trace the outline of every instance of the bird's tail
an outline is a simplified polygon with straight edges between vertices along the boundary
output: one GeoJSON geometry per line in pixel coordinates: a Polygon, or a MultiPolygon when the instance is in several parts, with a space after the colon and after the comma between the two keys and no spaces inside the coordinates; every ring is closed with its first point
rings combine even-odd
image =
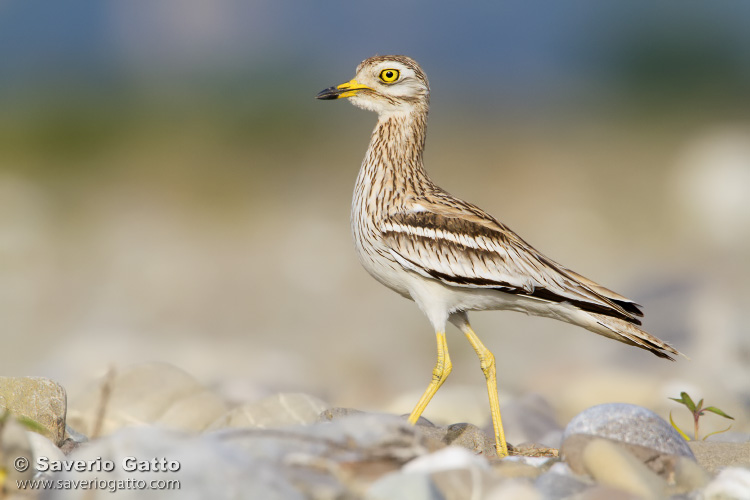
{"type": "Polygon", "coordinates": [[[635,325],[621,319],[596,313],[588,312],[587,314],[595,320],[582,326],[594,332],[624,343],[645,349],[660,357],[674,361],[674,359],[670,354],[687,357],[662,340],[640,329],[635,325]]]}

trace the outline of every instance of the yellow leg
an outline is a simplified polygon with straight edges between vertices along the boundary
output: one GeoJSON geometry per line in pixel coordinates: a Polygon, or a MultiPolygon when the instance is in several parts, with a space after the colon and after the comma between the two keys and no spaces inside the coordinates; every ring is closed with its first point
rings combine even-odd
{"type": "Polygon", "coordinates": [[[508,451],[503,429],[499,405],[495,363],[495,357],[483,344],[468,324],[467,322],[463,328],[466,336],[479,357],[481,369],[486,377],[490,408],[494,429],[497,453],[500,458],[504,457],[508,455],[508,451]]]}
{"type": "Polygon", "coordinates": [[[411,423],[415,424],[425,409],[432,398],[445,381],[452,369],[452,364],[449,357],[446,339],[444,332],[437,332],[437,362],[433,371],[432,380],[407,420],[411,423]]]}

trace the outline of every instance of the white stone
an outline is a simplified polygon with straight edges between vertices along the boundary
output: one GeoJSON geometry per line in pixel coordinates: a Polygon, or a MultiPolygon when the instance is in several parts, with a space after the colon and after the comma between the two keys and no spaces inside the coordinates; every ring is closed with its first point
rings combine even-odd
{"type": "Polygon", "coordinates": [[[490,468],[488,461],[481,456],[473,454],[468,450],[464,448],[455,446],[450,446],[432,453],[418,457],[405,464],[402,468],[403,473],[410,473],[421,472],[428,473],[447,470],[458,469],[468,469],[477,468],[486,470],[490,468]]]}
{"type": "Polygon", "coordinates": [[[717,477],[707,485],[703,493],[704,500],[750,500],[750,469],[746,468],[733,467],[729,467],[720,471],[717,477]]]}

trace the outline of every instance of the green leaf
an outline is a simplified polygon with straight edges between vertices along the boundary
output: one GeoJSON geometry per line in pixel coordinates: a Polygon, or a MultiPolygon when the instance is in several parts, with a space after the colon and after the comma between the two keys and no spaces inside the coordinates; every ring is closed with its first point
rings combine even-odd
{"type": "Polygon", "coordinates": [[[696,407],[694,403],[690,397],[686,392],[681,392],[681,399],[672,398],[668,398],[684,405],[692,412],[696,412],[696,407]]]}
{"type": "Polygon", "coordinates": [[[734,418],[728,415],[721,410],[713,406],[711,406],[704,409],[702,410],[705,411],[709,411],[726,418],[734,420],[734,418]]]}
{"type": "Polygon", "coordinates": [[[704,399],[701,399],[697,405],[696,411],[700,412],[702,410],[704,399]]]}
{"type": "Polygon", "coordinates": [[[732,425],[730,424],[726,429],[712,432],[706,435],[703,439],[704,442],[709,436],[729,431],[731,429],[732,425]]]}
{"type": "MultiPolygon", "coordinates": [[[[672,412],[670,411],[669,417],[670,423],[675,429],[686,441],[690,441],[691,439],[690,437],[677,426],[672,417],[672,412]]],[[[674,398],[669,398],[672,399],[674,398]]]]}
{"type": "Polygon", "coordinates": [[[696,411],[696,406],[695,404],[689,395],[685,392],[681,392],[681,396],[683,401],[683,405],[684,403],[692,413],[696,411]]]}

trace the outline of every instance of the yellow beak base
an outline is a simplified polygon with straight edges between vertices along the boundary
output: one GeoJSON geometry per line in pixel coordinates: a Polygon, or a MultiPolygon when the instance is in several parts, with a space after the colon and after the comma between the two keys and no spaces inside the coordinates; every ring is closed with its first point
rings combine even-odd
{"type": "Polygon", "coordinates": [[[356,95],[359,91],[371,88],[366,85],[361,84],[356,81],[356,79],[353,79],[347,82],[334,87],[330,87],[317,94],[316,99],[329,100],[343,98],[347,98],[356,95]]]}

